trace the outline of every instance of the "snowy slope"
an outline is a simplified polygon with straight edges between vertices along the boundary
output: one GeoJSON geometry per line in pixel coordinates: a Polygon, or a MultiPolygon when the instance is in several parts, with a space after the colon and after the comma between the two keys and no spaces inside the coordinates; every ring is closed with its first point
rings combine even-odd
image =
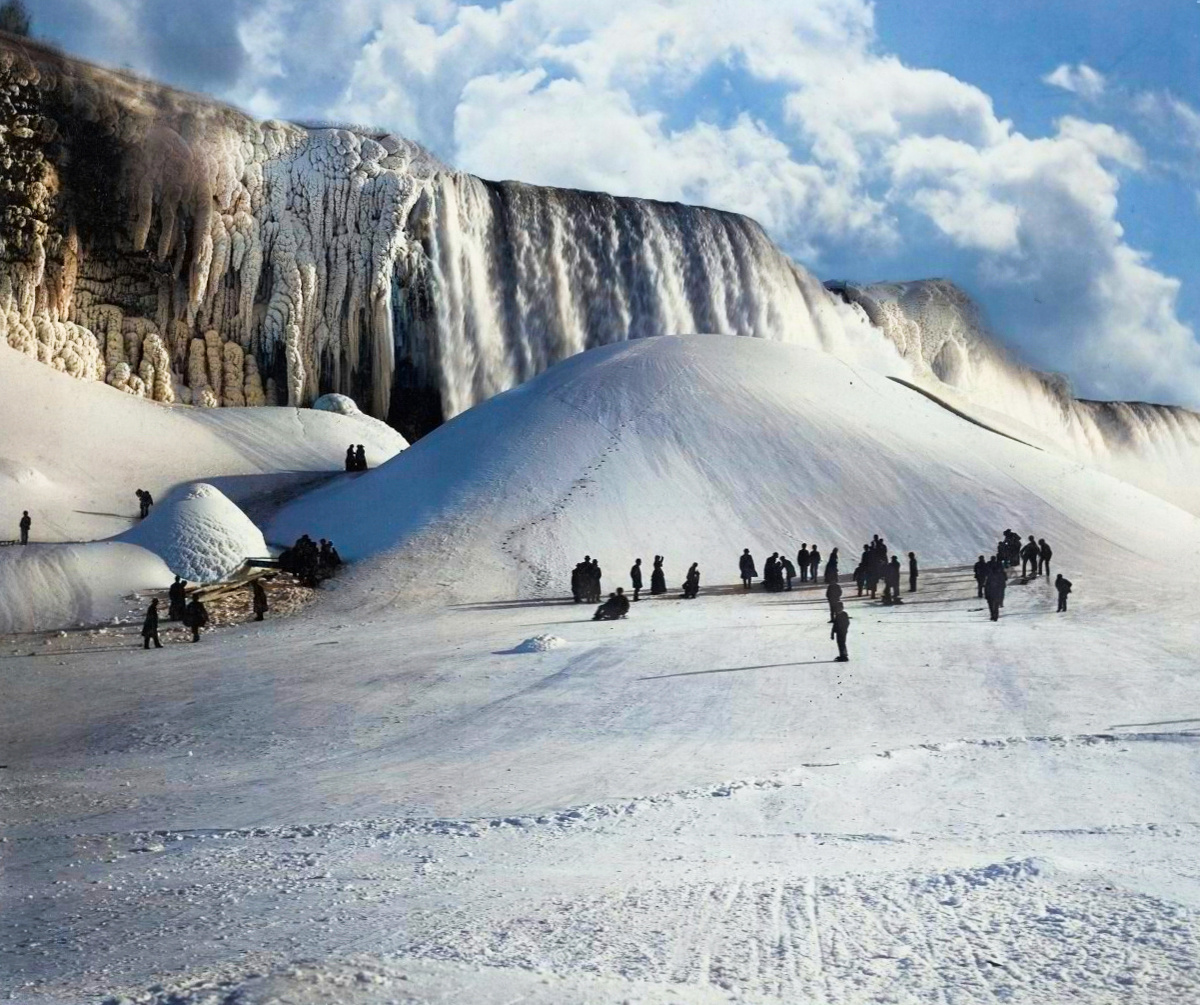
{"type": "Polygon", "coordinates": [[[861,544],[877,531],[901,551],[916,550],[926,565],[962,563],[991,548],[1004,527],[1035,533],[1079,554],[1095,539],[1119,542],[1136,556],[1170,564],[1196,560],[1198,519],[1156,497],[1064,458],[969,422],[913,389],[814,349],[724,336],[661,337],[592,350],[456,418],[377,471],[352,482],[317,490],[285,507],[267,528],[268,540],[289,542],[301,533],[334,537],[344,556],[371,559],[354,582],[379,596],[424,594],[475,600],[563,594],[571,565],[589,553],[620,583],[634,558],[665,554],[670,587],[677,587],[691,561],[699,561],[705,583],[736,581],[736,557],[749,546],[759,563],[774,549],[794,553],[802,542],[817,542],[824,555],[838,545],[843,573],[852,571],[861,544]]]}
{"type": "Polygon", "coordinates": [[[163,405],[137,398],[99,383],[75,381],[0,344],[0,429],[4,430],[0,459],[0,539],[16,536],[20,511],[28,509],[33,517],[33,540],[74,540],[107,537],[129,528],[137,513],[136,488],[145,488],[160,500],[175,484],[201,479],[211,481],[241,505],[265,493],[300,483],[322,473],[342,470],[346,445],[364,443],[369,463],[378,464],[406,447],[403,438],[381,422],[363,415],[349,416],[326,411],[266,407],[208,409],[163,405]]]}

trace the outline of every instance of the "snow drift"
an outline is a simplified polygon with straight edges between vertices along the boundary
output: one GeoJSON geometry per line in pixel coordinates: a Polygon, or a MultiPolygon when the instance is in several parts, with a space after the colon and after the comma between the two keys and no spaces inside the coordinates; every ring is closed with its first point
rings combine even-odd
{"type": "Polygon", "coordinates": [[[122,541],[139,545],[160,556],[173,573],[191,582],[209,583],[222,581],[240,569],[247,558],[267,556],[268,549],[260,531],[240,509],[211,484],[198,483],[179,487],[155,507],[147,518],[120,537],[122,541]]]}
{"type": "Polygon", "coordinates": [[[1197,518],[1115,479],[973,423],[904,385],[817,351],[760,340],[695,336],[654,338],[589,351],[454,419],[378,470],[348,484],[318,490],[284,508],[268,527],[268,539],[289,542],[301,533],[336,537],[343,556],[368,560],[355,585],[383,598],[434,593],[465,599],[564,594],[570,567],[586,553],[599,557],[609,584],[624,583],[633,558],[665,554],[669,584],[677,587],[691,561],[699,561],[705,584],[735,581],[737,555],[749,546],[758,558],[815,541],[826,556],[837,545],[843,573],[852,570],[862,542],[878,531],[899,551],[916,550],[926,565],[961,563],[991,549],[1004,527],[1035,533],[1074,550],[1095,534],[1123,543],[1134,554],[1174,564],[1197,556],[1197,518]]]}

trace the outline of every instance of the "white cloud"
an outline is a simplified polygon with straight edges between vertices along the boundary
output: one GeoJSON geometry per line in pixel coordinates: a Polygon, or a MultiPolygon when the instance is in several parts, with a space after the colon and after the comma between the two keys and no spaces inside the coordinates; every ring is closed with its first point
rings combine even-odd
{"type": "Polygon", "coordinates": [[[1044,83],[1057,87],[1078,95],[1087,100],[1097,100],[1104,95],[1107,81],[1103,74],[1084,64],[1080,63],[1074,66],[1063,64],[1042,79],[1044,83]]]}

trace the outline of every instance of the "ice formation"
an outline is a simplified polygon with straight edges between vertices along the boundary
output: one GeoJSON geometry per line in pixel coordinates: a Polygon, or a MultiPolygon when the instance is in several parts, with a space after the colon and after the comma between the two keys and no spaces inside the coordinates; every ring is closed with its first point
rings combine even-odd
{"type": "Polygon", "coordinates": [[[321,396],[313,404],[313,408],[338,414],[349,415],[362,414],[353,399],[341,394],[332,393],[321,396]]]}
{"type": "Polygon", "coordinates": [[[160,556],[172,572],[192,582],[206,583],[221,581],[240,569],[247,558],[267,556],[269,551],[260,531],[241,510],[214,486],[204,483],[192,483],[176,489],[156,506],[148,517],[131,530],[120,536],[120,540],[139,545],[160,556]]]}

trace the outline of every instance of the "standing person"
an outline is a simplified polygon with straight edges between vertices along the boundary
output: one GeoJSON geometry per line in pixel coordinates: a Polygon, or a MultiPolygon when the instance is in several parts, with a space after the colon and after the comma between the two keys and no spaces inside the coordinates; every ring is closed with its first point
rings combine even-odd
{"type": "Polygon", "coordinates": [[[864,591],[866,580],[866,559],[862,559],[853,572],[853,577],[857,592],[857,596],[861,597],[864,591]]]}
{"type": "Polygon", "coordinates": [[[192,642],[196,644],[199,640],[201,629],[206,626],[209,620],[208,614],[204,606],[198,597],[194,597],[185,608],[184,625],[192,630],[192,642]]]}
{"type": "Polygon", "coordinates": [[[809,552],[806,541],[802,545],[797,555],[797,565],[799,569],[801,581],[802,584],[808,582],[810,565],[809,552]]]}
{"type": "Polygon", "coordinates": [[[698,563],[694,563],[690,566],[683,585],[683,599],[694,599],[697,597],[700,584],[700,572],[698,568],[698,563]]]}
{"type": "Polygon", "coordinates": [[[20,545],[27,545],[29,540],[29,535],[32,522],[28,511],[24,511],[19,523],[20,539],[20,545]]]}
{"type": "Polygon", "coordinates": [[[356,470],[364,472],[368,470],[368,466],[365,456],[365,450],[364,445],[360,444],[355,447],[355,464],[356,470]]]}
{"type": "Polygon", "coordinates": [[[977,598],[983,598],[984,594],[984,586],[988,573],[988,564],[983,555],[980,555],[973,568],[975,578],[977,585],[977,598]]]}
{"type": "Polygon", "coordinates": [[[585,556],[584,560],[575,566],[571,574],[571,589],[574,602],[579,603],[590,596],[585,582],[590,571],[590,556],[585,556]]]}
{"type": "Polygon", "coordinates": [[[254,621],[262,621],[269,608],[267,596],[265,589],[259,579],[255,579],[251,582],[252,600],[252,609],[255,616],[254,621]]]}
{"type": "Polygon", "coordinates": [[[591,587],[591,602],[600,602],[602,590],[601,582],[602,574],[601,568],[597,559],[593,559],[591,565],[589,582],[591,587]]]}
{"type": "Polygon", "coordinates": [[[834,547],[831,552],[825,569],[824,580],[827,584],[831,582],[836,582],[839,577],[839,565],[838,548],[834,547]]]}
{"type": "Polygon", "coordinates": [[[146,613],[141,632],[144,644],[144,649],[149,649],[152,640],[156,648],[162,648],[158,627],[159,618],[158,611],[158,598],[152,600],[146,613]]]}
{"type": "Polygon", "coordinates": [[[1021,573],[1023,578],[1027,577],[1026,568],[1029,575],[1036,575],[1040,551],[1033,535],[1031,533],[1026,544],[1020,549],[1021,573]]]}
{"type": "Polygon", "coordinates": [[[1051,548],[1044,539],[1039,539],[1038,543],[1039,547],[1039,562],[1038,575],[1044,574],[1047,579],[1050,575],[1050,564],[1053,553],[1051,548]]]}
{"type": "Polygon", "coordinates": [[[903,602],[900,597],[900,588],[901,570],[898,556],[893,556],[885,568],[885,591],[884,600],[886,604],[890,593],[890,603],[898,604],[903,602]]]}
{"type": "Polygon", "coordinates": [[[667,591],[665,579],[665,573],[663,568],[664,556],[655,556],[651,579],[651,595],[661,595],[667,591]]]}
{"type": "Polygon", "coordinates": [[[1059,573],[1056,578],[1054,584],[1058,594],[1058,603],[1057,612],[1067,612],[1067,597],[1072,589],[1072,583],[1059,573]]]}
{"type": "Polygon", "coordinates": [[[763,581],[764,588],[768,591],[775,592],[782,590],[783,582],[778,552],[771,555],[764,564],[763,581]]]}
{"type": "Polygon", "coordinates": [[[780,561],[782,572],[785,582],[785,590],[789,591],[793,590],[792,581],[796,574],[796,570],[790,560],[785,556],[781,556],[780,561]]]}
{"type": "Polygon", "coordinates": [[[835,661],[840,662],[848,662],[849,660],[846,643],[850,618],[845,611],[844,606],[840,601],[834,605],[831,617],[831,640],[836,640],[839,653],[835,661]]]}
{"type": "Polygon", "coordinates": [[[744,589],[750,589],[752,579],[757,577],[758,574],[752,557],[748,548],[746,548],[739,560],[739,572],[744,589]]]}
{"type": "Polygon", "coordinates": [[[1003,563],[997,558],[990,563],[988,573],[984,585],[984,595],[988,604],[990,620],[999,621],[1000,610],[1003,606],[1007,582],[1007,576],[1003,563]]]}
{"type": "Polygon", "coordinates": [[[353,472],[357,470],[355,446],[350,444],[347,449],[345,457],[345,472],[353,472]]]}
{"type": "Polygon", "coordinates": [[[643,584],[642,571],[642,558],[637,558],[630,570],[631,585],[633,590],[633,601],[638,601],[640,592],[643,584]]]}
{"type": "Polygon", "coordinates": [[[919,572],[917,560],[914,552],[908,552],[909,568],[909,592],[916,592],[919,572]]]}
{"type": "Polygon", "coordinates": [[[835,580],[827,584],[826,593],[827,600],[830,606],[831,616],[836,612],[836,607],[840,605],[843,592],[839,583],[835,580]]]}
{"type": "Polygon", "coordinates": [[[815,543],[810,550],[810,577],[813,582],[817,582],[820,569],[821,555],[815,543]]]}
{"type": "Polygon", "coordinates": [[[183,621],[186,604],[186,583],[176,574],[174,583],[170,586],[168,591],[169,605],[168,616],[170,620],[183,621]]]}

